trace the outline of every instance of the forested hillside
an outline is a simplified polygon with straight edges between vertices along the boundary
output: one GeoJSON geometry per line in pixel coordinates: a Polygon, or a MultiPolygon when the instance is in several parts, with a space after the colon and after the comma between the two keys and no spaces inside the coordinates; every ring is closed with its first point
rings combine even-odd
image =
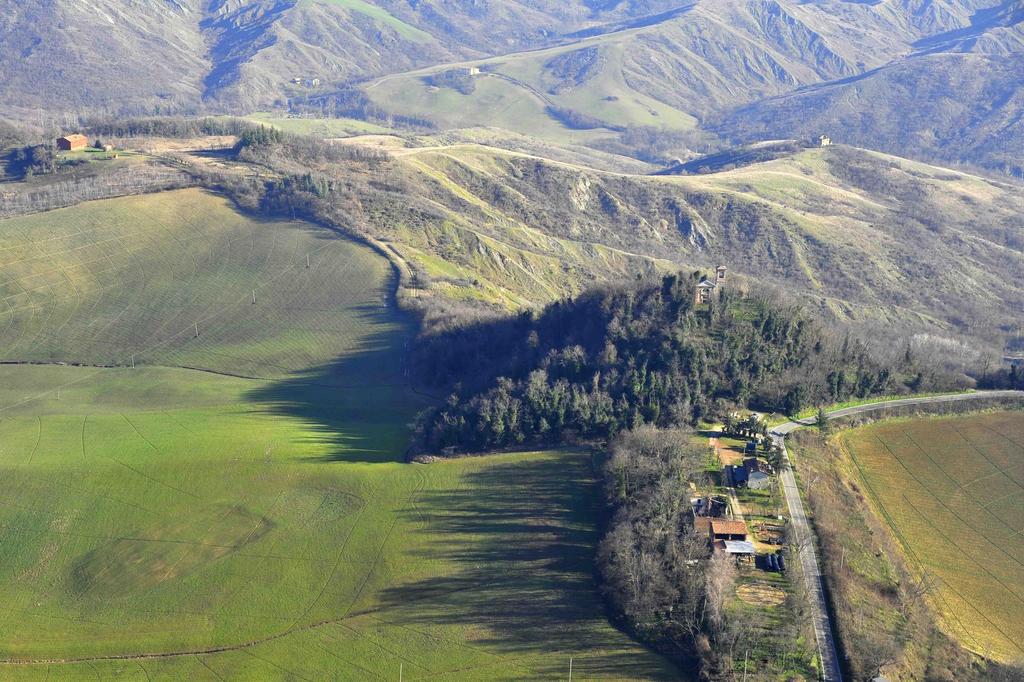
{"type": "Polygon", "coordinates": [[[506,320],[463,327],[421,339],[415,352],[414,367],[427,385],[455,389],[445,404],[422,416],[417,444],[425,451],[477,451],[515,446],[559,443],[569,439],[605,439],[641,425],[675,426],[722,414],[727,404],[751,405],[765,411],[794,414],[809,405],[952,385],[948,378],[924,372],[908,354],[894,367],[877,362],[858,344],[831,338],[796,309],[779,309],[766,301],[723,292],[709,304],[695,303],[697,278],[671,274],[658,281],[625,288],[596,291],[549,306],[537,315],[527,313],[506,320]]]}

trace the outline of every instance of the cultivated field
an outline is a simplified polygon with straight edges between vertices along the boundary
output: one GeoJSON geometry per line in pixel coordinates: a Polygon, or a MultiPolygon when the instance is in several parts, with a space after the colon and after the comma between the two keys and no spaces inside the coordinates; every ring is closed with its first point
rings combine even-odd
{"type": "Polygon", "coordinates": [[[912,566],[921,572],[931,598],[948,632],[970,649],[1006,662],[1024,657],[1024,511],[1024,413],[1010,412],[978,416],[886,422],[850,431],[842,436],[862,475],[875,504],[903,546],[912,566]]]}
{"type": "Polygon", "coordinates": [[[251,222],[211,195],[190,191],[92,204],[3,224],[6,293],[32,289],[20,309],[8,311],[0,337],[6,361],[117,363],[129,351],[146,361],[130,366],[0,365],[0,679],[398,679],[543,679],[566,674],[570,655],[579,678],[678,678],[679,672],[609,625],[593,582],[597,495],[587,452],[530,453],[420,465],[402,463],[409,422],[423,402],[405,386],[401,362],[409,328],[385,303],[390,269],[376,254],[306,224],[251,222]],[[200,339],[165,333],[205,311],[200,339]],[[103,243],[111,255],[108,269],[100,266],[103,243]],[[203,366],[234,376],[170,366],[203,366]],[[305,252],[313,252],[312,270],[305,270],[305,252]],[[255,307],[249,290],[261,286],[255,307]]]}

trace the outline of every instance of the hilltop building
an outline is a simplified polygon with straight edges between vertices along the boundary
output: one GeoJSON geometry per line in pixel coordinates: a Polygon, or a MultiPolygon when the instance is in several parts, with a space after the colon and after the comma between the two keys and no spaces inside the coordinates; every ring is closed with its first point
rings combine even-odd
{"type": "Polygon", "coordinates": [[[727,275],[727,267],[723,265],[719,265],[715,271],[714,277],[711,279],[704,275],[696,287],[695,302],[697,305],[710,303],[717,292],[719,286],[725,283],[727,275]]]}
{"type": "Polygon", "coordinates": [[[695,302],[698,304],[707,304],[712,300],[717,287],[716,283],[705,279],[698,283],[696,293],[696,297],[695,302]]]}
{"type": "Polygon", "coordinates": [[[819,136],[813,140],[814,144],[819,147],[826,147],[832,145],[832,139],[828,136],[823,134],[819,136]]]}
{"type": "Polygon", "coordinates": [[[58,150],[65,151],[76,151],[84,149],[88,146],[88,138],[81,134],[71,134],[57,139],[56,144],[58,150]]]}

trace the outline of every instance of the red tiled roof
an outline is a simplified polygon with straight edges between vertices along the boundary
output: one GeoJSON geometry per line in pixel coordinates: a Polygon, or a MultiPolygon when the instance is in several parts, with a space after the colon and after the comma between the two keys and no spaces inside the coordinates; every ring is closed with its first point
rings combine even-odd
{"type": "Polygon", "coordinates": [[[712,532],[717,535],[721,534],[734,535],[747,535],[747,528],[745,522],[736,520],[714,519],[711,523],[712,532]]]}

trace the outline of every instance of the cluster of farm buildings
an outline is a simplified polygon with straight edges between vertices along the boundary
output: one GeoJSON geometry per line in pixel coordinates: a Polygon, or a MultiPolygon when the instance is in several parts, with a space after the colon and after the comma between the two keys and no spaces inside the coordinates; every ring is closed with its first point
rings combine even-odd
{"type": "MultiPolygon", "coordinates": [[[[719,483],[727,494],[708,494],[690,500],[694,532],[701,536],[706,536],[711,551],[724,553],[744,562],[754,562],[757,566],[770,571],[786,571],[785,555],[777,546],[784,544],[785,526],[780,517],[748,523],[736,495],[737,491],[743,489],[761,491],[770,490],[774,483],[774,469],[768,462],[758,457],[758,439],[752,438],[745,442],[740,463],[723,465],[719,483]]],[[[716,446],[716,455],[721,453],[716,446]]]]}

